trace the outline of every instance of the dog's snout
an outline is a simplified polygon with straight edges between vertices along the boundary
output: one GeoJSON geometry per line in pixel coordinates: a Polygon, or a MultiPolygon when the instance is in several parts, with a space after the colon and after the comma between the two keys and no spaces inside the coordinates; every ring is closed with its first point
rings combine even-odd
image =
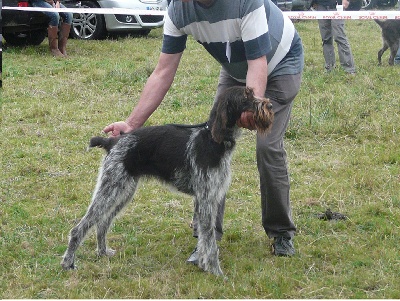
{"type": "Polygon", "coordinates": [[[267,108],[268,110],[272,110],[273,108],[273,107],[272,103],[268,103],[267,106],[267,108]]]}

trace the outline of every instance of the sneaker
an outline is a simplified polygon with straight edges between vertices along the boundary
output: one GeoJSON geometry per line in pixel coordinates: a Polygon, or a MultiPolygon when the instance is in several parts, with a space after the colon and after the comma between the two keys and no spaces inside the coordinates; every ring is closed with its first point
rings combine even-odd
{"type": "Polygon", "coordinates": [[[292,239],[287,237],[279,236],[281,237],[276,237],[273,244],[272,245],[272,251],[275,256],[293,256],[295,253],[295,248],[294,248],[292,239]]]}
{"type": "Polygon", "coordinates": [[[199,254],[197,248],[198,247],[196,247],[191,254],[187,261],[187,263],[195,265],[198,265],[199,254]]]}

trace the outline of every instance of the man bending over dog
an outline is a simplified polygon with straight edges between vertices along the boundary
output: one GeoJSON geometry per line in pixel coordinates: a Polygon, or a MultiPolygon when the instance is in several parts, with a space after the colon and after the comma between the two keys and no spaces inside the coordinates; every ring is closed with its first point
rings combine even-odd
{"type": "MultiPolygon", "coordinates": [[[[303,50],[301,40],[291,21],[269,0],[172,0],[169,6],[164,26],[163,45],[157,66],[147,81],[138,103],[126,121],[112,123],[104,128],[104,132],[116,136],[141,127],[160,104],[171,86],[184,50],[186,46],[187,36],[191,35],[222,65],[215,99],[227,88],[237,85],[246,85],[254,89],[255,96],[270,98],[275,116],[271,132],[267,135],[257,135],[256,155],[260,179],[262,218],[262,224],[269,238],[273,238],[273,254],[279,256],[291,256],[295,254],[293,239],[296,229],[292,219],[289,191],[290,187],[283,139],[289,120],[293,101],[300,88],[303,65],[303,50]]],[[[238,126],[250,129],[255,129],[252,112],[244,112],[237,122],[238,126]]],[[[217,239],[221,239],[223,232],[224,201],[219,207],[216,227],[217,239]]],[[[196,248],[188,259],[189,263],[197,264],[198,254],[196,248]]],[[[194,235],[197,238],[197,221],[193,219],[194,235]]]]}

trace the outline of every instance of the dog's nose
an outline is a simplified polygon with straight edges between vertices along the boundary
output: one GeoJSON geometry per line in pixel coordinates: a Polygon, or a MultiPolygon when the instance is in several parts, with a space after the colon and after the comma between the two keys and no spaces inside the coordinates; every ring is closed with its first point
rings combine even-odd
{"type": "Polygon", "coordinates": [[[267,108],[268,110],[272,110],[273,106],[272,103],[268,103],[267,108]]]}

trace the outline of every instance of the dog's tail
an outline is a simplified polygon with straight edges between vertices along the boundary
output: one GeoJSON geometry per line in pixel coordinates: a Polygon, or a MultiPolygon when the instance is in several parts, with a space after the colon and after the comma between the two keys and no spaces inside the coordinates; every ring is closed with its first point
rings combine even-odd
{"type": "Polygon", "coordinates": [[[102,148],[104,149],[109,153],[115,144],[119,141],[120,137],[113,137],[107,138],[96,136],[97,137],[93,137],[90,139],[89,148],[96,147],[102,148]]]}

